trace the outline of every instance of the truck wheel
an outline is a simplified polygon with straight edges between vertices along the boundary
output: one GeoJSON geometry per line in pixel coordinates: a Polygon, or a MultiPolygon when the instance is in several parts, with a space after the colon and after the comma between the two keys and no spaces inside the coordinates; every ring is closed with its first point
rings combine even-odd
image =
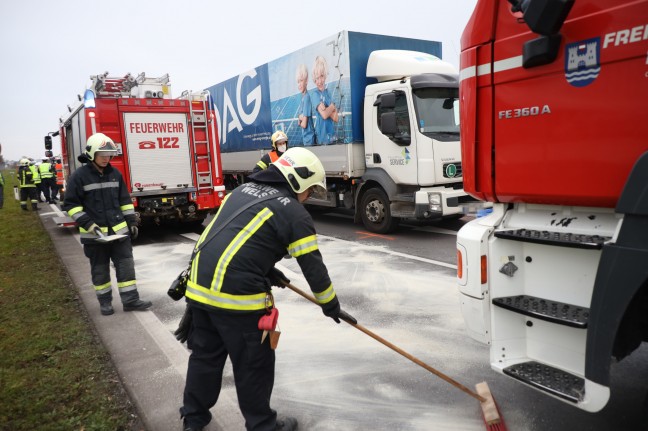
{"type": "Polygon", "coordinates": [[[378,188],[371,188],[362,197],[360,210],[363,223],[366,228],[371,232],[383,234],[391,232],[398,224],[398,219],[392,217],[390,210],[390,203],[388,198],[384,191],[378,188]]]}

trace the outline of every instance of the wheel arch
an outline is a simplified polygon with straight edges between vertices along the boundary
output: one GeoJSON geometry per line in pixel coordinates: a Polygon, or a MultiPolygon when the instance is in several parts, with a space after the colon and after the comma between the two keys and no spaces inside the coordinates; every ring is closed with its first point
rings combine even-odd
{"type": "Polygon", "coordinates": [[[372,188],[378,187],[383,190],[391,201],[397,193],[398,187],[391,177],[382,169],[374,169],[367,169],[362,177],[362,181],[359,187],[357,188],[354,199],[354,223],[360,223],[361,221],[360,204],[365,193],[372,188]]]}
{"type": "Polygon", "coordinates": [[[585,378],[609,387],[611,357],[615,354],[624,357],[637,347],[637,338],[648,339],[648,293],[648,219],[648,152],[645,152],[636,162],[628,178],[615,211],[625,215],[616,242],[604,246],[599,263],[590,310],[585,363],[585,378]]]}

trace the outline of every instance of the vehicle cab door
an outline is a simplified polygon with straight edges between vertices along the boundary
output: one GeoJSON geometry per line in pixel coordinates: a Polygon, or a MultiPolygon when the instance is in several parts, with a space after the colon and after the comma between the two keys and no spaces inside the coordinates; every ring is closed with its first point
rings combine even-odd
{"type": "Polygon", "coordinates": [[[365,124],[370,128],[372,137],[371,142],[366,142],[366,162],[367,168],[379,168],[384,170],[396,184],[409,185],[417,185],[417,161],[416,139],[412,134],[414,114],[408,88],[404,88],[374,93],[371,119],[365,119],[365,124]]]}

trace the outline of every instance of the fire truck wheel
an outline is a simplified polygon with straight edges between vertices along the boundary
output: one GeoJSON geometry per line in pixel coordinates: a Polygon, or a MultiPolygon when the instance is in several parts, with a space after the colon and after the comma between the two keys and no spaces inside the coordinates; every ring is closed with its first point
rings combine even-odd
{"type": "Polygon", "coordinates": [[[379,188],[371,188],[365,192],[361,200],[361,217],[364,225],[368,231],[381,234],[385,234],[390,232],[398,226],[399,219],[392,217],[390,209],[390,202],[385,192],[379,188]]]}

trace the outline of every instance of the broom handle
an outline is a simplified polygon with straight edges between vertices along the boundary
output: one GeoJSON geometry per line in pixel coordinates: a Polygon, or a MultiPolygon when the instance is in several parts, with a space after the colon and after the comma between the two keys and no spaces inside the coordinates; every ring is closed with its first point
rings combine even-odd
{"type": "MultiPolygon", "coordinates": [[[[359,324],[350,322],[343,320],[347,323],[396,352],[430,372],[454,386],[482,403],[487,399],[474,392],[455,380],[439,371],[393,344],[359,324]]],[[[286,286],[301,296],[319,306],[320,306],[316,299],[290,283],[286,283],[285,286],[286,286]]]]}

